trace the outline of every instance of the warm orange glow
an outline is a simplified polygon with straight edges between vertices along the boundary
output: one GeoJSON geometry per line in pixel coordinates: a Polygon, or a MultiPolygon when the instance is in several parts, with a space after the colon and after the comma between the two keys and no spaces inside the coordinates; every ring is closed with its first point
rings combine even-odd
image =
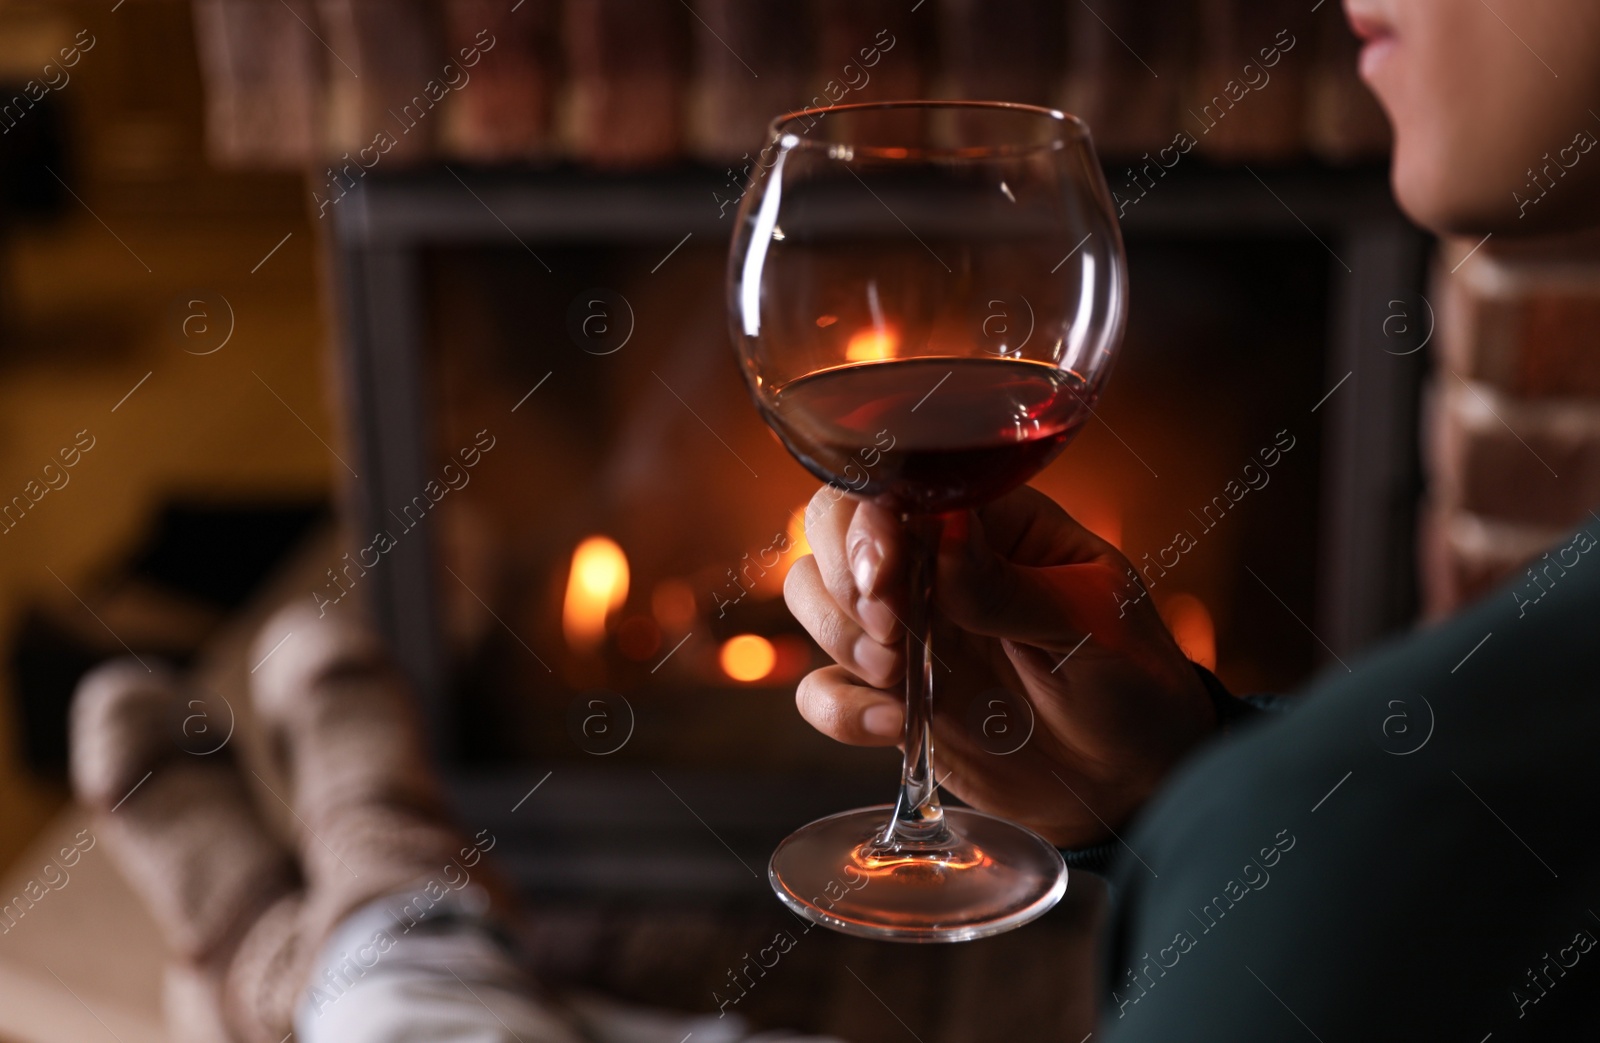
{"type": "Polygon", "coordinates": [[[805,517],[806,505],[802,505],[793,512],[787,529],[787,535],[789,543],[789,548],[784,557],[790,562],[811,552],[805,532],[805,517]]]}
{"type": "Polygon", "coordinates": [[[786,531],[784,550],[778,552],[779,541],[775,538],[757,555],[753,556],[763,568],[746,570],[754,576],[749,585],[751,591],[756,597],[764,599],[774,598],[782,594],[788,571],[798,558],[810,552],[809,545],[805,540],[803,518],[805,509],[803,505],[792,515],[786,531]],[[770,566],[765,566],[775,552],[779,555],[778,560],[770,566]]]}
{"type": "Polygon", "coordinates": [[[627,596],[629,581],[628,563],[622,549],[612,540],[603,536],[592,536],[582,541],[574,551],[563,609],[563,630],[569,645],[578,650],[592,650],[604,638],[607,616],[623,604],[627,596]]]}
{"type": "Polygon", "coordinates": [[[773,670],[777,657],[773,645],[765,638],[752,634],[744,634],[732,638],[723,644],[720,654],[720,663],[725,673],[734,680],[745,682],[755,682],[765,677],[773,670]]]}
{"type": "Polygon", "coordinates": [[[1215,628],[1211,615],[1202,602],[1193,595],[1180,593],[1164,601],[1160,606],[1161,613],[1179,646],[1188,657],[1208,669],[1214,669],[1216,665],[1216,649],[1215,628]]]}
{"type": "Polygon", "coordinates": [[[1101,501],[1089,506],[1081,507],[1073,511],[1074,516],[1087,529],[1119,550],[1122,550],[1122,525],[1120,515],[1114,505],[1101,501]]]}
{"type": "Polygon", "coordinates": [[[775,666],[766,679],[770,682],[780,682],[795,681],[811,670],[813,663],[813,646],[809,641],[793,635],[781,635],[772,639],[775,655],[775,666]]]}
{"type": "Polygon", "coordinates": [[[616,645],[625,656],[636,661],[648,661],[654,657],[661,645],[661,631],[655,620],[645,615],[633,615],[624,619],[616,629],[616,645]]]}
{"type": "Polygon", "coordinates": [[[694,589],[689,583],[681,579],[667,579],[657,584],[652,592],[651,599],[652,612],[663,630],[676,634],[687,630],[693,623],[697,610],[694,589]]]}
{"type": "Polygon", "coordinates": [[[917,852],[893,853],[877,853],[873,849],[878,842],[876,837],[859,845],[851,851],[850,860],[867,877],[881,877],[893,875],[897,870],[907,867],[925,871],[931,868],[958,871],[993,865],[993,859],[981,849],[971,845],[965,845],[946,856],[931,860],[917,852]]]}
{"type": "Polygon", "coordinates": [[[872,326],[856,331],[851,337],[846,348],[846,359],[851,362],[870,361],[892,358],[896,355],[899,345],[898,332],[891,326],[872,326]]]}

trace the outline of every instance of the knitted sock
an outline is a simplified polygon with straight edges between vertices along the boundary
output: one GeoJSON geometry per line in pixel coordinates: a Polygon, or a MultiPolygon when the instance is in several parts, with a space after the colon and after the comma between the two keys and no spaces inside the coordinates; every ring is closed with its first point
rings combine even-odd
{"type": "Polygon", "coordinates": [[[193,710],[175,677],[129,659],[116,661],[93,671],[80,683],[72,709],[71,775],[76,796],[93,812],[93,831],[154,918],[175,961],[167,973],[167,1016],[177,1039],[215,1039],[221,1022],[221,982],[232,960],[264,912],[296,891],[298,880],[290,852],[277,841],[260,818],[229,748],[194,753],[184,730],[193,710]]]}

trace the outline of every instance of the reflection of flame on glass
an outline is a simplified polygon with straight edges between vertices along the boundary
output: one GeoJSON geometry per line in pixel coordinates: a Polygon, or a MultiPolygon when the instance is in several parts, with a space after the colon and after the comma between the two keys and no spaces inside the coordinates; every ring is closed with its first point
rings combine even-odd
{"type": "Polygon", "coordinates": [[[877,325],[858,330],[851,336],[846,348],[846,360],[853,362],[881,360],[895,357],[899,344],[898,332],[891,326],[877,325]]]}
{"type": "Polygon", "coordinates": [[[776,663],[776,652],[772,644],[765,638],[752,634],[743,634],[732,638],[723,644],[720,654],[720,663],[724,672],[732,679],[744,682],[752,682],[760,680],[769,674],[776,663]]]}
{"type": "Polygon", "coordinates": [[[893,875],[899,870],[908,868],[914,871],[947,870],[958,871],[994,865],[992,857],[974,845],[962,843],[954,849],[931,858],[925,853],[912,850],[901,852],[876,850],[881,840],[875,837],[851,850],[850,861],[867,877],[879,877],[893,875]]]}
{"type": "Polygon", "coordinates": [[[563,628],[567,641],[574,649],[587,650],[595,648],[604,636],[607,616],[623,604],[627,596],[629,581],[628,562],[622,550],[613,540],[603,536],[592,536],[582,541],[574,551],[563,609],[563,628]]]}
{"type": "Polygon", "coordinates": [[[1158,607],[1181,650],[1194,661],[1208,669],[1214,669],[1216,664],[1216,645],[1214,624],[1210,613],[1198,598],[1190,594],[1180,593],[1162,601],[1158,607]]]}

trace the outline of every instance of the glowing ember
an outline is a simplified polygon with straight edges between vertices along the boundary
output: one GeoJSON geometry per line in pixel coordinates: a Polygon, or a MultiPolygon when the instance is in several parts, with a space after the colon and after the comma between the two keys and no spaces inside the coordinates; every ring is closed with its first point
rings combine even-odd
{"type": "Polygon", "coordinates": [[[777,661],[776,652],[771,642],[755,634],[745,634],[733,637],[723,644],[720,654],[720,665],[729,678],[743,682],[753,682],[763,679],[771,672],[777,661]]]}

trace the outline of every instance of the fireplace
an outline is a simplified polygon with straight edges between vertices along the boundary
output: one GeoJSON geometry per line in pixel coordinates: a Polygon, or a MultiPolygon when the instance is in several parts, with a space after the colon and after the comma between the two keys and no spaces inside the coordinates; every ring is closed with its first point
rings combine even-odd
{"type": "MultiPolygon", "coordinates": [[[[360,477],[351,488],[352,552],[330,571],[323,597],[366,596],[421,696],[468,822],[505,838],[512,866],[534,890],[759,894],[766,852],[789,829],[816,815],[891,796],[897,754],[844,748],[818,737],[793,711],[793,683],[824,660],[782,606],[782,572],[804,549],[799,514],[816,485],[767,433],[747,398],[727,340],[722,281],[730,222],[716,202],[726,173],[693,168],[635,173],[451,168],[367,176],[331,217],[342,279],[344,385],[360,477]]],[[[1394,352],[1387,317],[1420,289],[1425,241],[1394,211],[1380,170],[1212,168],[1198,162],[1153,187],[1125,217],[1133,301],[1127,346],[1094,422],[1036,483],[1131,558],[1184,647],[1238,690],[1283,689],[1411,619],[1419,354],[1394,352]]]]}

